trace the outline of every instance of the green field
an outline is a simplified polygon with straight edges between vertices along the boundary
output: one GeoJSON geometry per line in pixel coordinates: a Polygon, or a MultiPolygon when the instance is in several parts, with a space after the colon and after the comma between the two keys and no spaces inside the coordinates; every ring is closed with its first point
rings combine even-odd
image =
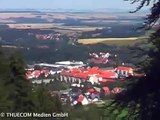
{"type": "Polygon", "coordinates": [[[127,38],[94,38],[80,39],[79,38],[78,43],[85,44],[94,44],[101,43],[111,45],[133,45],[138,42],[139,42],[140,38],[141,37],[131,37],[127,38]]]}

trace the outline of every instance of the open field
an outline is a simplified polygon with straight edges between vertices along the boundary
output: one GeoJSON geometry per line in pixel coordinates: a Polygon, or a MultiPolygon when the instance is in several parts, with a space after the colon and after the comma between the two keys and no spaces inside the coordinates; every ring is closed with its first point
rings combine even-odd
{"type": "Polygon", "coordinates": [[[37,16],[31,13],[11,13],[7,12],[9,13],[0,13],[0,19],[4,19],[17,18],[22,17],[29,18],[33,18],[37,16]]]}
{"type": "Polygon", "coordinates": [[[117,22],[117,20],[133,20],[137,18],[137,17],[141,17],[145,15],[141,14],[137,14],[139,13],[133,14],[125,14],[127,13],[119,14],[115,13],[101,12],[84,12],[80,13],[76,12],[43,12],[20,12],[22,13],[16,12],[6,12],[4,13],[0,13],[0,20],[2,20],[1,23],[5,23],[9,21],[7,20],[10,20],[9,23],[17,23],[16,20],[19,19],[40,19],[45,20],[49,22],[52,22],[54,20],[77,20],[82,21],[86,23],[91,23],[89,22],[98,23],[99,21],[108,22],[117,22]]]}
{"type": "Polygon", "coordinates": [[[56,26],[58,27],[54,28],[54,32],[55,31],[62,33],[65,33],[63,34],[68,33],[72,33],[78,32],[82,33],[80,32],[94,31],[97,29],[103,29],[103,27],[97,27],[83,26],[66,26],[60,25],[62,26],[56,26]]]}
{"type": "Polygon", "coordinates": [[[26,23],[21,23],[17,24],[13,23],[11,24],[6,24],[10,27],[8,28],[23,29],[29,29],[27,28],[32,29],[53,29],[53,27],[55,31],[63,33],[74,32],[82,32],[89,31],[93,31],[97,29],[103,29],[103,27],[96,27],[80,26],[63,26],[63,24],[61,23],[30,23],[24,24],[26,23]]]}
{"type": "Polygon", "coordinates": [[[133,45],[138,42],[139,42],[140,37],[131,37],[129,38],[95,38],[83,39],[79,39],[78,42],[84,44],[94,44],[101,43],[111,45],[133,45]]]}
{"type": "Polygon", "coordinates": [[[82,26],[77,27],[75,26],[76,27],[70,26],[66,26],[68,27],[64,26],[62,27],[69,30],[82,31],[93,31],[97,29],[103,29],[103,27],[88,27],[86,26],[82,27],[84,26],[80,27],[82,26]]]}
{"type": "Polygon", "coordinates": [[[27,28],[34,29],[41,29],[52,28],[56,26],[57,26],[57,25],[49,23],[44,23],[46,24],[7,24],[10,28],[21,29],[29,29],[27,28]]]}

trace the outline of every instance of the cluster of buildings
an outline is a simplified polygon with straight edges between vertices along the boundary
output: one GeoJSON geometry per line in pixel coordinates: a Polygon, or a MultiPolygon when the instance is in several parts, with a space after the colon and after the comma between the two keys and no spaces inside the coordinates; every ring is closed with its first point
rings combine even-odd
{"type": "Polygon", "coordinates": [[[130,77],[128,76],[133,76],[134,74],[133,68],[129,67],[121,66],[116,67],[118,68],[105,69],[101,69],[97,67],[87,68],[76,68],[64,70],[63,69],[60,73],[60,80],[63,81],[70,83],[77,83],[79,84],[84,82],[87,81],[93,84],[93,85],[97,84],[106,83],[108,81],[113,81],[117,80],[121,78],[130,77]]]}
{"type": "Polygon", "coordinates": [[[68,33],[69,40],[73,43],[74,43],[78,42],[78,38],[79,34],[77,33],[70,33],[69,35],[68,33]]]}
{"type": "Polygon", "coordinates": [[[109,58],[111,55],[111,54],[107,52],[108,53],[101,52],[100,53],[96,54],[98,53],[91,53],[89,54],[91,58],[90,60],[92,63],[99,64],[105,64],[109,62],[109,58]]]}
{"type": "Polygon", "coordinates": [[[120,93],[124,90],[123,88],[119,87],[110,88],[103,83],[109,82],[113,82],[113,83],[118,80],[123,80],[127,77],[132,76],[134,76],[134,70],[132,67],[120,66],[119,66],[116,68],[102,69],[97,67],[87,68],[82,67],[82,68],[65,69],[60,72],[60,81],[66,82],[71,84],[71,88],[69,92],[61,94],[60,98],[64,104],[68,102],[66,101],[71,101],[69,102],[72,106],[80,104],[82,105],[95,104],[104,104],[103,99],[108,96],[112,94],[113,95],[120,93]],[[104,87],[95,87],[98,85],[102,85],[104,87]]]}
{"type": "Polygon", "coordinates": [[[35,34],[35,38],[39,40],[54,40],[59,41],[61,36],[61,34],[60,33],[56,33],[54,34],[35,34]]]}
{"type": "Polygon", "coordinates": [[[44,63],[34,64],[34,65],[27,68],[26,71],[26,78],[29,79],[41,79],[43,77],[45,79],[46,79],[50,76],[51,77],[49,78],[54,77],[55,74],[57,74],[61,73],[63,69],[67,69],[78,68],[87,66],[82,62],[80,61],[60,61],[62,62],[57,62],[54,64],[50,64],[44,63]]]}
{"type": "MultiPolygon", "coordinates": [[[[64,104],[69,103],[73,106],[75,105],[82,104],[80,105],[96,104],[99,102],[103,102],[102,99],[106,96],[119,93],[123,91],[123,88],[118,87],[118,86],[111,89],[107,86],[105,86],[106,81],[107,82],[113,82],[113,83],[118,80],[125,80],[125,78],[135,75],[134,70],[134,68],[128,66],[122,65],[115,68],[110,67],[110,68],[89,67],[87,65],[80,61],[60,61],[62,62],[57,62],[53,64],[42,63],[36,64],[26,70],[26,75],[27,79],[31,79],[33,84],[34,83],[41,84],[42,82],[46,83],[50,83],[50,81],[54,81],[55,76],[59,76],[58,77],[61,82],[69,83],[70,87],[69,91],[60,93],[60,91],[57,92],[61,94],[59,94],[61,99],[64,104]],[[95,86],[99,85],[104,87],[99,88],[95,86]]],[[[104,58],[108,58],[110,54],[109,53],[101,54],[104,58]]]]}
{"type": "Polygon", "coordinates": [[[118,68],[107,68],[103,69],[98,67],[88,67],[87,65],[80,61],[63,61],[59,62],[54,63],[56,64],[51,64],[43,63],[35,64],[34,67],[30,68],[26,70],[26,75],[27,79],[36,79],[34,80],[45,78],[43,79],[54,78],[55,75],[58,75],[60,79],[60,81],[63,81],[70,84],[77,83],[79,84],[87,81],[93,84],[93,85],[98,84],[104,83],[108,81],[114,81],[123,78],[124,78],[135,75],[134,74],[134,70],[132,67],[120,66],[116,67],[118,68]]]}
{"type": "Polygon", "coordinates": [[[67,92],[62,92],[62,94],[60,94],[61,101],[65,104],[69,102],[72,106],[80,104],[82,105],[95,104],[101,104],[105,103],[101,100],[105,97],[112,94],[117,94],[123,91],[123,89],[119,87],[116,87],[112,89],[108,88],[110,87],[105,86],[101,88],[95,87],[91,87],[87,89],[84,89],[84,85],[76,84],[72,84],[71,88],[72,89],[67,92]]]}
{"type": "Polygon", "coordinates": [[[49,74],[52,74],[47,70],[27,70],[26,73],[26,78],[29,79],[36,79],[40,77],[40,75],[44,75],[44,77],[48,77],[49,74]]]}

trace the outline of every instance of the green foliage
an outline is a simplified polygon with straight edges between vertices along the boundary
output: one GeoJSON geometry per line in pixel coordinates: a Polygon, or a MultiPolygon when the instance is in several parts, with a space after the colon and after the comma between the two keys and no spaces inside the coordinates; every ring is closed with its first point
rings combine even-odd
{"type": "Polygon", "coordinates": [[[126,106],[126,107],[119,105],[113,101],[109,101],[111,102],[106,102],[108,103],[104,106],[103,107],[102,109],[104,110],[103,113],[103,120],[107,119],[108,120],[137,120],[138,116],[137,118],[138,114],[137,116],[137,111],[139,111],[139,110],[138,108],[134,108],[134,109],[130,106],[126,106]]]}
{"type": "Polygon", "coordinates": [[[14,55],[10,57],[9,58],[2,54],[0,54],[0,101],[0,111],[3,112],[37,112],[41,113],[44,112],[48,113],[57,112],[61,112],[62,110],[61,101],[60,103],[59,96],[56,95],[52,96],[51,96],[50,92],[46,89],[44,85],[41,85],[37,87],[33,86],[32,85],[25,77],[25,69],[24,71],[25,65],[20,56],[14,55]]]}
{"type": "Polygon", "coordinates": [[[67,83],[63,82],[62,82],[59,80],[54,79],[56,80],[52,81],[46,85],[47,89],[51,91],[57,91],[64,90],[69,88],[69,85],[67,83]]]}
{"type": "Polygon", "coordinates": [[[79,106],[78,108],[76,107],[77,108],[72,108],[70,112],[69,110],[69,118],[66,120],[97,120],[101,119],[102,110],[100,109],[95,105],[89,105],[87,106],[79,106]]]}
{"type": "MultiPolygon", "coordinates": [[[[148,55],[150,60],[148,62],[147,60],[147,65],[145,65],[146,77],[141,78],[135,83],[124,93],[117,96],[115,101],[116,107],[112,108],[115,109],[119,108],[122,112],[117,116],[123,119],[136,120],[134,119],[141,120],[159,120],[160,118],[159,114],[160,110],[159,106],[160,106],[160,80],[159,82],[160,78],[159,76],[160,72],[159,66],[160,66],[159,58],[160,60],[160,29],[159,22],[160,16],[159,18],[160,12],[160,1],[156,0],[153,2],[156,3],[152,6],[151,10],[151,14],[148,15],[145,23],[145,28],[151,28],[156,22],[157,31],[150,36],[149,42],[153,45],[149,51],[148,55]],[[128,114],[127,112],[128,109],[128,114]]],[[[145,4],[149,5],[152,1],[153,0],[131,0],[134,4],[136,2],[140,2],[140,6],[136,9],[136,11],[142,8],[145,4]]]]}
{"type": "Polygon", "coordinates": [[[7,100],[6,102],[7,96],[7,90],[5,86],[5,82],[7,74],[6,72],[8,68],[7,69],[7,65],[6,58],[3,56],[5,55],[0,52],[0,97],[1,95],[0,100],[0,111],[4,111],[4,112],[8,110],[9,104],[7,100]]]}
{"type": "Polygon", "coordinates": [[[21,111],[26,112],[33,111],[34,105],[32,99],[31,100],[32,94],[32,88],[29,82],[25,79],[25,75],[24,64],[22,60],[19,57],[15,56],[11,56],[9,59],[9,65],[8,63],[9,70],[7,71],[8,75],[8,79],[6,79],[5,83],[5,87],[7,90],[7,99],[10,103],[10,110],[15,112],[16,111],[21,111]]]}
{"type": "Polygon", "coordinates": [[[59,98],[56,94],[53,96],[51,96],[51,95],[43,83],[42,85],[41,85],[34,89],[35,93],[34,91],[34,95],[35,101],[36,109],[35,111],[39,113],[45,112],[48,113],[57,112],[61,112],[62,110],[61,102],[60,102],[59,98]]]}
{"type": "Polygon", "coordinates": [[[126,80],[119,80],[118,82],[118,80],[114,82],[106,82],[106,83],[101,85],[102,87],[105,86],[109,87],[110,91],[111,90],[116,87],[119,87],[126,88],[128,84],[133,83],[131,82],[135,82],[131,80],[133,79],[128,79],[126,80]]]}

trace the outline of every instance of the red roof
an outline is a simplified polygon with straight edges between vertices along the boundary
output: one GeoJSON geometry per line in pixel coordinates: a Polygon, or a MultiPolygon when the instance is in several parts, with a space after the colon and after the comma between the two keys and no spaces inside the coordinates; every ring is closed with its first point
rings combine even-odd
{"type": "Polygon", "coordinates": [[[122,92],[122,88],[118,87],[116,87],[112,90],[113,91],[111,92],[116,94],[122,92]]]}
{"type": "Polygon", "coordinates": [[[73,76],[73,74],[69,72],[65,71],[63,71],[59,74],[66,76],[73,76]]]}
{"type": "Polygon", "coordinates": [[[104,72],[103,74],[99,74],[98,77],[107,78],[115,78],[116,76],[115,77],[115,72],[109,71],[104,72]]]}
{"type": "Polygon", "coordinates": [[[93,74],[97,73],[99,69],[98,67],[94,67],[89,69],[88,68],[88,73],[93,74]]]}
{"type": "Polygon", "coordinates": [[[106,83],[108,81],[105,79],[100,80],[101,83],[106,83]]]}
{"type": "Polygon", "coordinates": [[[111,80],[107,79],[103,79],[99,81],[102,83],[111,82],[115,82],[115,79],[109,79],[111,80]]]}
{"type": "Polygon", "coordinates": [[[33,71],[34,76],[38,76],[37,77],[41,74],[41,71],[40,70],[37,70],[33,71]]]}
{"type": "Polygon", "coordinates": [[[82,72],[86,71],[86,69],[84,68],[80,68],[78,69],[82,72]]]}
{"type": "Polygon", "coordinates": [[[96,90],[92,88],[91,88],[87,90],[87,92],[92,93],[96,92],[96,90]]]}
{"type": "Polygon", "coordinates": [[[84,98],[84,96],[83,95],[79,95],[79,97],[77,101],[80,102],[82,102],[84,98]]]}
{"type": "Polygon", "coordinates": [[[86,79],[88,78],[88,74],[86,73],[80,73],[73,75],[77,78],[86,79]]]}
{"type": "Polygon", "coordinates": [[[109,88],[110,87],[103,87],[102,89],[106,92],[110,91],[109,88]]]}
{"type": "Polygon", "coordinates": [[[102,70],[97,67],[95,67],[88,69],[80,68],[76,69],[78,68],[74,69],[76,68],[69,70],[71,71],[63,71],[62,70],[61,75],[68,76],[70,76],[83,79],[88,79],[90,75],[96,74],[98,76],[96,77],[101,77],[105,79],[114,79],[116,77],[116,73],[113,71],[102,70]]]}
{"type": "Polygon", "coordinates": [[[71,68],[71,73],[80,73],[81,72],[80,69],[74,68],[72,70],[71,68]]]}
{"type": "Polygon", "coordinates": [[[41,74],[42,73],[46,75],[50,74],[49,73],[49,71],[47,70],[41,70],[41,74]]]}
{"type": "Polygon", "coordinates": [[[111,94],[110,93],[110,89],[108,87],[104,87],[102,88],[107,95],[111,94]]]}
{"type": "Polygon", "coordinates": [[[118,69],[116,70],[121,70],[128,71],[134,69],[131,67],[120,66],[116,68],[118,69]]]}

